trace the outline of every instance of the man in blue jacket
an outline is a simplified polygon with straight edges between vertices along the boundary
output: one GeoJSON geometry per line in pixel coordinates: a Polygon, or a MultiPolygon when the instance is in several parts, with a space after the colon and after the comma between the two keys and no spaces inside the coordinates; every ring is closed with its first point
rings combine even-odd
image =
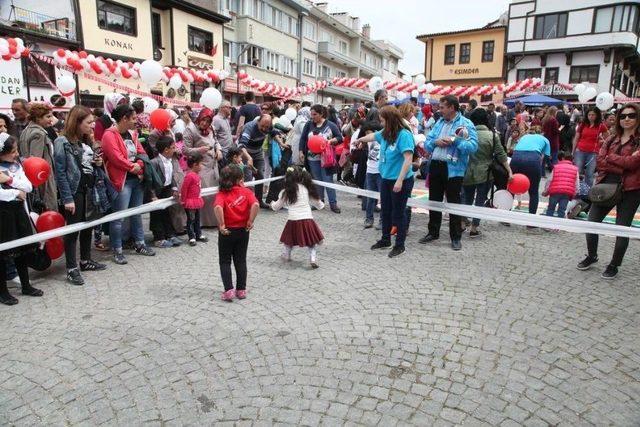
{"type": "MultiPolygon", "coordinates": [[[[455,96],[449,95],[440,99],[439,110],[442,116],[434,126],[428,135],[425,144],[425,149],[432,153],[429,172],[429,201],[443,201],[445,194],[448,203],[461,203],[461,189],[470,154],[477,152],[478,142],[475,127],[472,122],[461,114],[459,102],[455,96]]],[[[418,242],[425,244],[438,239],[442,220],[442,212],[430,211],[429,215],[428,234],[418,242]]],[[[449,231],[453,250],[461,250],[461,217],[456,215],[450,215],[449,231]]]]}

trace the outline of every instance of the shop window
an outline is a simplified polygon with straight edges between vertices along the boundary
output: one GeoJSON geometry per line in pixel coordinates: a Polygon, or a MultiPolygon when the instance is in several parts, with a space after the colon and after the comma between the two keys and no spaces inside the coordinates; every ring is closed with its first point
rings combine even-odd
{"type": "Polygon", "coordinates": [[[469,43],[461,43],[460,46],[460,52],[459,63],[462,64],[468,64],[470,61],[471,48],[471,44],[469,43]]]}
{"type": "Polygon", "coordinates": [[[590,65],[586,66],[572,66],[570,72],[570,76],[569,83],[579,83],[584,82],[597,83],[599,75],[599,65],[590,65]]]}
{"type": "Polygon", "coordinates": [[[99,28],[124,34],[134,36],[136,35],[136,9],[113,2],[104,0],[97,0],[97,15],[99,28]]]}
{"type": "Polygon", "coordinates": [[[455,60],[455,45],[446,45],[445,47],[444,62],[445,65],[449,65],[454,64],[455,60]]]}
{"type": "Polygon", "coordinates": [[[37,64],[43,72],[44,76],[37,70],[35,66],[31,66],[25,67],[27,72],[27,76],[25,81],[28,81],[29,86],[40,86],[49,88],[50,86],[47,81],[47,77],[51,82],[55,83],[56,81],[55,69],[54,65],[45,62],[32,56],[32,59],[35,60],[37,64]]]}
{"type": "Polygon", "coordinates": [[[191,51],[203,53],[209,55],[211,54],[213,47],[213,34],[209,32],[205,31],[189,26],[188,29],[188,47],[191,51]]]}

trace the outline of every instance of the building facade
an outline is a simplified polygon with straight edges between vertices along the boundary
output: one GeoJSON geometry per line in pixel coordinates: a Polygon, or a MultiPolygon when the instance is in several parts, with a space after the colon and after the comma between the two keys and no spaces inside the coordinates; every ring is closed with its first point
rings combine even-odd
{"type": "MultiPolygon", "coordinates": [[[[220,69],[224,66],[223,57],[224,23],[230,19],[212,11],[219,9],[214,0],[189,1],[167,0],[130,0],[121,3],[110,0],[84,0],[79,2],[80,8],[82,39],[82,46],[88,53],[123,61],[143,61],[147,59],[155,59],[165,66],[198,68],[202,70],[213,69],[220,69]]],[[[130,82],[138,88],[159,95],[184,101],[197,101],[206,84],[193,84],[174,90],[161,83],[152,88],[142,87],[136,83],[130,82]]],[[[80,77],[79,85],[82,102],[87,105],[100,106],[104,95],[115,90],[103,83],[80,77]]]]}
{"type": "MultiPolygon", "coordinates": [[[[425,63],[424,74],[428,82],[438,85],[458,86],[496,84],[505,83],[505,64],[504,60],[506,27],[500,19],[484,27],[467,30],[421,35],[416,38],[425,44],[425,63]]],[[[482,101],[491,101],[494,95],[489,95],[476,98],[482,101]]]]}
{"type": "MultiPolygon", "coordinates": [[[[34,0],[14,0],[10,2],[0,2],[0,37],[21,38],[34,54],[52,58],[58,49],[78,49],[81,44],[81,36],[77,29],[78,11],[74,0],[61,0],[50,4],[34,0]]],[[[36,65],[28,58],[3,61],[0,70],[0,110],[5,112],[10,111],[11,99],[22,98],[31,101],[40,101],[49,102],[59,109],[67,109],[74,105],[77,97],[61,97],[56,87],[58,78],[64,75],[72,75],[66,71],[58,69],[48,62],[35,59],[36,65]]]]}
{"type": "Polygon", "coordinates": [[[638,78],[640,63],[639,35],[640,31],[640,0],[627,1],[615,0],[568,0],[560,2],[551,0],[512,0],[509,7],[509,26],[507,36],[507,74],[509,82],[529,77],[540,77],[547,85],[539,92],[569,99],[578,98],[572,91],[553,83],[573,84],[587,82],[599,92],[607,91],[618,97],[636,97],[640,95],[640,84],[638,78]]]}

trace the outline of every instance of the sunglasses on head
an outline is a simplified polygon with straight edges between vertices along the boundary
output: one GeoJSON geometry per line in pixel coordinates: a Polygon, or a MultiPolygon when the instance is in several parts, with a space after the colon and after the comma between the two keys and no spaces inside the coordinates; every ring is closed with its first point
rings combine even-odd
{"type": "Polygon", "coordinates": [[[635,113],[620,114],[619,119],[620,120],[624,120],[628,118],[629,119],[636,119],[637,117],[637,113],[633,112],[635,113]]]}

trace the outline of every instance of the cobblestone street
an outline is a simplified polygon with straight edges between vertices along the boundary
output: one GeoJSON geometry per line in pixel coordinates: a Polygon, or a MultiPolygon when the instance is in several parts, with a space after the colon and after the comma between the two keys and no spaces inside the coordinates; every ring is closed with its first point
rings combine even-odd
{"type": "Polygon", "coordinates": [[[327,239],[319,252],[320,269],[310,270],[305,250],[296,250],[291,264],[281,262],[278,239],[287,214],[261,211],[250,241],[248,300],[222,303],[215,231],[209,230],[210,243],[158,251],[154,259],[130,255],[126,267],[108,262],[107,272],[85,273],[86,287],[67,285],[61,260],[45,279],[34,274],[34,284],[46,292],[43,298],[22,297],[14,286],[20,304],[0,307],[4,331],[0,339],[0,425],[213,425],[231,424],[346,425],[479,425],[496,426],[599,425],[636,426],[640,424],[640,328],[639,245],[632,242],[617,280],[605,281],[599,277],[613,250],[613,238],[602,238],[598,268],[583,273],[574,267],[586,251],[584,236],[565,233],[527,233],[523,227],[482,223],[483,237],[474,241],[465,236],[461,253],[450,250],[446,222],[439,241],[429,247],[416,243],[426,230],[427,216],[414,213],[405,254],[390,261],[385,252],[369,251],[379,232],[363,229],[359,204],[354,197],[339,193],[343,214],[321,211],[315,216],[327,239]]]}

